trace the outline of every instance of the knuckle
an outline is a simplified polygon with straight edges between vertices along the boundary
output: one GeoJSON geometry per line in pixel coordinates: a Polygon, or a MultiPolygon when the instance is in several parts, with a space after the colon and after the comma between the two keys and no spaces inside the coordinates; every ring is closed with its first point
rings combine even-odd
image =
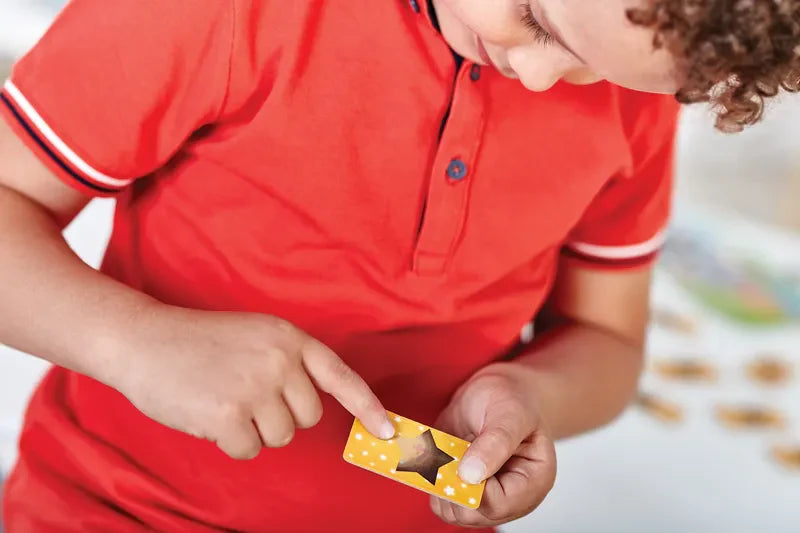
{"type": "Polygon", "coordinates": [[[360,394],[353,399],[353,409],[363,417],[368,417],[382,411],[379,402],[370,395],[360,394]]]}
{"type": "Polygon", "coordinates": [[[434,509],[434,514],[441,520],[447,523],[452,525],[451,517],[449,517],[444,507],[445,506],[441,504],[434,509]]]}
{"type": "Polygon", "coordinates": [[[268,437],[264,437],[267,439],[266,445],[271,448],[281,448],[290,444],[294,437],[294,428],[284,428],[286,429],[277,430],[268,437]]]}
{"type": "Polygon", "coordinates": [[[251,460],[259,455],[261,447],[257,442],[251,440],[238,444],[234,444],[223,441],[218,443],[218,447],[225,453],[232,458],[238,460],[251,460]]]}
{"type": "MultiPolygon", "coordinates": [[[[338,357],[332,357],[326,364],[323,373],[326,378],[328,388],[338,390],[344,390],[349,392],[360,389],[361,381],[358,375],[338,357]]],[[[359,407],[367,403],[368,399],[364,398],[358,398],[359,407]]]]}
{"type": "Polygon", "coordinates": [[[489,520],[492,522],[504,521],[508,519],[508,513],[504,510],[494,507],[489,506],[486,510],[482,510],[482,514],[489,520]]]}
{"type": "Polygon", "coordinates": [[[258,456],[260,451],[260,446],[253,444],[244,448],[243,448],[241,452],[235,458],[241,460],[250,460],[254,459],[258,456]]]}
{"type": "Polygon", "coordinates": [[[456,518],[461,526],[470,528],[481,527],[486,527],[486,519],[478,515],[474,512],[470,512],[465,509],[457,508],[455,511],[456,518]]]}
{"type": "Polygon", "coordinates": [[[310,427],[314,427],[321,421],[323,414],[323,408],[321,402],[314,410],[313,414],[310,418],[311,422],[310,427]]]}
{"type": "Polygon", "coordinates": [[[328,366],[330,374],[338,381],[348,384],[352,383],[354,381],[355,377],[351,369],[339,358],[335,357],[330,359],[328,366]]]}
{"type": "Polygon", "coordinates": [[[452,504],[447,503],[446,507],[445,516],[448,523],[455,526],[461,526],[461,525],[452,507],[452,504]]]}
{"type": "Polygon", "coordinates": [[[241,424],[242,423],[248,422],[251,417],[250,411],[244,403],[237,401],[228,401],[221,404],[219,408],[219,415],[220,421],[224,424],[228,424],[232,422],[241,424]]]}
{"type": "Polygon", "coordinates": [[[288,321],[274,315],[270,315],[265,317],[264,318],[269,326],[274,329],[286,333],[294,333],[298,330],[293,324],[288,321]]]}
{"type": "Polygon", "coordinates": [[[300,346],[308,336],[302,330],[287,320],[274,316],[266,316],[268,332],[282,343],[287,345],[300,346]]]}
{"type": "Polygon", "coordinates": [[[498,426],[493,428],[485,435],[485,439],[490,446],[500,448],[504,450],[513,446],[514,437],[511,431],[507,428],[503,426],[498,426]]]}
{"type": "Polygon", "coordinates": [[[485,372],[474,379],[474,384],[475,388],[480,390],[486,394],[496,394],[500,391],[506,391],[509,387],[509,382],[504,376],[491,372],[485,372]]]}
{"type": "Polygon", "coordinates": [[[307,412],[303,414],[302,421],[298,422],[301,429],[309,429],[316,426],[320,421],[322,417],[323,411],[321,406],[318,405],[311,408],[309,408],[307,412]]]}
{"type": "Polygon", "coordinates": [[[283,349],[278,347],[273,346],[266,349],[266,358],[267,358],[270,377],[280,376],[284,376],[297,365],[294,357],[290,353],[283,349]]]}

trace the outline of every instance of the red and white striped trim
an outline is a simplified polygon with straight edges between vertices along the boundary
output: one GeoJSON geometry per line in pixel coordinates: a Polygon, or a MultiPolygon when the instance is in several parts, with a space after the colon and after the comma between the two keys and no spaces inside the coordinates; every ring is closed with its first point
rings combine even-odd
{"type": "Polygon", "coordinates": [[[580,242],[571,242],[566,245],[567,249],[575,255],[586,260],[610,264],[634,264],[640,262],[645,262],[652,258],[664,245],[667,234],[666,230],[662,230],[650,239],[637,244],[618,246],[599,245],[580,242]]]}
{"type": "Polygon", "coordinates": [[[613,246],[599,245],[577,242],[568,243],[568,247],[574,251],[586,256],[595,257],[602,259],[613,260],[618,259],[623,260],[636,258],[650,255],[660,249],[664,244],[666,240],[666,231],[662,230],[650,239],[644,242],[637,244],[621,246],[613,246]]]}
{"type": "Polygon", "coordinates": [[[78,155],[56,134],[26,97],[22,93],[10,79],[3,84],[3,89],[8,98],[12,100],[19,112],[23,113],[30,123],[58,155],[72,167],[90,180],[102,186],[120,189],[132,183],[134,179],[120,179],[109,176],[94,168],[78,155]]]}

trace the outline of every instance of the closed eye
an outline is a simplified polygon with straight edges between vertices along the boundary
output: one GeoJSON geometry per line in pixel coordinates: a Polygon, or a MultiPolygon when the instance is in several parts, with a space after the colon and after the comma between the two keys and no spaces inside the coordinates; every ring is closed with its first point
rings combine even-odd
{"type": "Polygon", "coordinates": [[[526,2],[520,5],[521,13],[521,21],[532,33],[536,42],[544,46],[548,46],[554,44],[555,40],[549,32],[543,28],[536,18],[529,3],[526,2]]]}

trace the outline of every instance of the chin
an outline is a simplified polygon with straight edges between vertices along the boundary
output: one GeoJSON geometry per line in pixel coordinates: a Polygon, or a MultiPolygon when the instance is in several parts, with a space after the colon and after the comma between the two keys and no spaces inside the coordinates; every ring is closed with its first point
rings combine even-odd
{"type": "Polygon", "coordinates": [[[601,77],[593,73],[581,73],[583,74],[568,75],[563,78],[563,82],[573,85],[592,85],[605,80],[601,77]]]}
{"type": "Polygon", "coordinates": [[[524,78],[519,78],[520,83],[529,91],[537,93],[548,91],[550,89],[558,82],[558,80],[552,81],[543,82],[537,81],[525,81],[524,78]]]}

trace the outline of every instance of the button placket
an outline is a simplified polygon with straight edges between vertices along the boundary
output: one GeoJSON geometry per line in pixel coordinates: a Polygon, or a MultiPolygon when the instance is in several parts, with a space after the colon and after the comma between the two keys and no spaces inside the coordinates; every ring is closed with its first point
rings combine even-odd
{"type": "Polygon", "coordinates": [[[469,196],[474,174],[473,170],[484,129],[484,103],[480,84],[474,82],[472,68],[462,68],[457,78],[449,119],[445,127],[432,169],[424,217],[413,258],[413,271],[422,276],[435,276],[443,273],[463,230],[468,210],[469,196]]]}

